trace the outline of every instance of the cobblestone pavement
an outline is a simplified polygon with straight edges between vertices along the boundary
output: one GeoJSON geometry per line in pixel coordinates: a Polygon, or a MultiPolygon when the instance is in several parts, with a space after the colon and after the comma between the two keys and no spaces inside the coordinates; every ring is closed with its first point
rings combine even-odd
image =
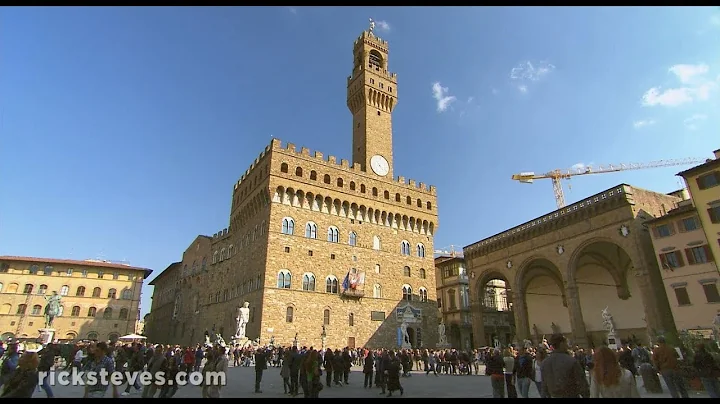
{"type": "MultiPolygon", "coordinates": [[[[415,371],[411,377],[400,379],[405,390],[403,398],[424,397],[492,397],[492,392],[489,377],[485,376],[459,376],[441,375],[437,377],[415,371]]],[[[263,392],[259,394],[254,393],[254,381],[255,373],[253,367],[231,367],[228,372],[228,383],[222,390],[222,397],[248,397],[291,398],[283,394],[282,380],[279,374],[280,368],[270,368],[264,372],[261,388],[263,392]]],[[[362,387],[363,383],[363,375],[360,368],[355,367],[350,377],[349,384],[345,386],[329,388],[325,387],[320,393],[321,397],[379,397],[380,390],[376,388],[367,389],[362,387]]],[[[82,397],[84,388],[76,386],[54,386],[55,397],[72,398],[82,397]]],[[[193,386],[182,386],[174,397],[187,398],[201,398],[201,388],[193,386]]],[[[640,387],[641,397],[647,398],[670,397],[664,384],[665,394],[648,394],[640,387]]],[[[534,385],[530,388],[530,398],[536,398],[540,397],[534,385]]],[[[132,389],[132,393],[124,398],[140,398],[140,393],[132,389]]],[[[705,393],[691,392],[690,397],[708,397],[705,393]]],[[[42,391],[36,391],[33,398],[44,398],[46,394],[42,391]]],[[[397,391],[392,397],[400,397],[397,391]]],[[[638,383],[642,386],[642,381],[638,377],[638,383]]],[[[481,366],[481,374],[485,373],[481,366]]],[[[108,391],[107,398],[112,394],[108,391]]]]}

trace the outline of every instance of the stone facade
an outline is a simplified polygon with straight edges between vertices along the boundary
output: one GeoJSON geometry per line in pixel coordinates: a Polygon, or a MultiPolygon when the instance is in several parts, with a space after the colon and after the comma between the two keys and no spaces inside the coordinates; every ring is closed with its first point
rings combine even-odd
{"type": "Polygon", "coordinates": [[[85,261],[5,256],[0,256],[0,331],[3,337],[34,338],[39,336],[39,329],[45,326],[44,310],[46,305],[46,297],[56,291],[61,297],[62,312],[54,321],[52,326],[55,330],[55,338],[61,340],[89,339],[94,340],[110,340],[135,332],[139,317],[142,282],[152,271],[127,265],[94,260],[85,261]]]}
{"type": "MultiPolygon", "coordinates": [[[[653,192],[622,184],[467,247],[464,253],[471,279],[471,300],[478,301],[484,287],[492,279],[503,279],[511,290],[516,329],[515,340],[536,339],[554,332],[563,332],[576,344],[583,346],[599,345],[606,337],[600,313],[606,306],[614,316],[620,338],[647,340],[657,333],[674,333],[674,324],[666,294],[656,292],[664,288],[649,233],[644,222],[665,212],[676,205],[680,198],[653,192]]],[[[473,317],[476,346],[489,345],[483,325],[483,310],[476,310],[473,317]]]]}
{"type": "Polygon", "coordinates": [[[435,258],[436,291],[437,295],[438,307],[445,325],[447,341],[451,346],[457,349],[464,349],[472,347],[472,315],[469,297],[469,280],[466,270],[465,261],[461,255],[451,255],[447,256],[439,256],[435,258]]]}
{"type": "Polygon", "coordinates": [[[274,139],[234,186],[229,227],[209,237],[207,271],[182,273],[187,259],[168,268],[168,279],[154,293],[166,288],[178,305],[154,304],[146,329],[156,330],[151,339],[164,338],[164,342],[187,344],[200,342],[204,332],[213,328],[227,340],[234,331],[236,307],[246,301],[250,303],[250,320],[245,331],[248,337],[266,342],[271,338],[282,344],[291,344],[296,334],[301,345],[321,347],[324,326],[327,347],[355,346],[384,347],[396,346],[399,324],[395,311],[410,306],[415,314],[409,332],[414,345],[433,346],[437,343],[437,316],[433,254],[433,236],[438,225],[435,187],[393,176],[391,113],[397,100],[396,75],[387,73],[387,44],[366,30],[354,44],[355,67],[348,81],[348,105],[353,115],[353,163],[294,146],[274,139]],[[388,164],[387,173],[369,167],[373,155],[382,155],[388,164]],[[351,272],[358,281],[356,288],[345,291],[343,281],[351,272]],[[175,327],[180,331],[163,334],[160,330],[171,330],[175,327]]]}

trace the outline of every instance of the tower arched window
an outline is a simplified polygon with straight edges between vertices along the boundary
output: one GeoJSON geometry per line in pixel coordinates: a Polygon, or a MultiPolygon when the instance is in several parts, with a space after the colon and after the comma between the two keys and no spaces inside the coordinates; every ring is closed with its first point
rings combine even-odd
{"type": "Polygon", "coordinates": [[[327,326],[328,325],[330,325],[330,309],[324,309],[323,314],[323,324],[327,326]]]}
{"type": "Polygon", "coordinates": [[[405,285],[402,287],[402,291],[403,295],[402,300],[408,301],[412,301],[412,290],[411,286],[407,285],[405,285]]]}
{"type": "Polygon", "coordinates": [[[303,282],[302,286],[303,290],[308,291],[314,291],[315,289],[315,276],[311,273],[307,273],[303,275],[303,282]]]}
{"type": "Polygon", "coordinates": [[[338,294],[338,280],[335,276],[331,275],[326,278],[326,293],[338,294]]]}
{"type": "Polygon", "coordinates": [[[337,181],[337,186],[341,188],[343,187],[344,183],[342,178],[338,178],[337,181]]]}
{"type": "Polygon", "coordinates": [[[298,177],[302,177],[303,175],[303,169],[300,167],[296,167],[295,174],[298,177]]]}
{"type": "Polygon", "coordinates": [[[325,174],[323,180],[324,183],[326,184],[330,184],[331,180],[330,176],[327,174],[325,174]]]}
{"type": "Polygon", "coordinates": [[[373,237],[373,249],[376,250],[380,250],[381,248],[381,242],[380,238],[376,235],[374,236],[373,237]]]}
{"type": "Polygon", "coordinates": [[[79,286],[76,290],[76,296],[81,297],[83,297],[85,294],[85,287],[83,286],[79,286]]]}
{"type": "Polygon", "coordinates": [[[408,266],[404,266],[403,271],[403,275],[406,277],[410,277],[411,275],[411,268],[408,266]]]}
{"type": "Polygon", "coordinates": [[[294,234],[294,221],[291,217],[287,217],[282,219],[282,227],[281,231],[283,234],[292,235],[294,234]]]}
{"type": "Polygon", "coordinates": [[[94,307],[90,307],[88,310],[87,317],[95,317],[96,315],[97,309],[94,307]]]}
{"type": "Polygon", "coordinates": [[[339,243],[339,231],[336,227],[332,226],[328,228],[327,239],[328,242],[339,243]]]}
{"type": "Polygon", "coordinates": [[[418,271],[419,278],[424,279],[426,279],[426,270],[422,268],[418,271]]]}
{"type": "Polygon", "coordinates": [[[355,232],[351,232],[350,231],[348,244],[352,246],[356,246],[357,242],[357,235],[355,232]]]}
{"type": "Polygon", "coordinates": [[[128,309],[124,308],[123,307],[120,311],[119,315],[119,319],[122,320],[127,320],[128,318],[128,309]]]}
{"type": "Polygon", "coordinates": [[[294,318],[294,309],[292,306],[288,306],[286,309],[286,322],[288,323],[292,323],[294,318]]]}
{"type": "Polygon", "coordinates": [[[389,191],[385,190],[384,193],[384,199],[388,200],[390,199],[390,195],[389,191]]]}
{"type": "Polygon", "coordinates": [[[369,56],[369,67],[378,69],[382,68],[383,64],[383,59],[382,55],[376,50],[374,49],[370,51],[369,56]]]}
{"type": "Polygon", "coordinates": [[[410,251],[411,251],[410,247],[410,243],[407,241],[403,240],[401,243],[401,255],[408,256],[410,255],[410,251]]]}
{"type": "Polygon", "coordinates": [[[418,289],[419,293],[419,296],[420,302],[427,302],[428,300],[428,293],[426,288],[422,287],[418,289]]]}
{"type": "Polygon", "coordinates": [[[290,289],[291,287],[291,273],[287,270],[282,270],[278,273],[277,282],[277,287],[279,288],[290,289]]]}
{"type": "Polygon", "coordinates": [[[380,284],[375,284],[373,288],[373,297],[376,298],[382,298],[382,288],[380,284]]]}
{"type": "Polygon", "coordinates": [[[317,172],[313,170],[310,173],[310,180],[314,180],[313,181],[317,180],[317,172]]]}
{"type": "Polygon", "coordinates": [[[353,313],[349,313],[348,318],[348,324],[350,327],[354,326],[354,315],[353,313]]]}
{"type": "Polygon", "coordinates": [[[351,181],[349,184],[350,191],[351,190],[356,190],[356,186],[355,182],[351,181]]]}
{"type": "Polygon", "coordinates": [[[401,195],[398,193],[396,193],[395,196],[395,201],[397,202],[401,202],[401,195]]]}
{"type": "Polygon", "coordinates": [[[72,310],[71,311],[71,316],[74,317],[78,317],[80,313],[80,306],[73,306],[72,310]]]}
{"type": "Polygon", "coordinates": [[[313,222],[309,222],[306,224],[305,233],[305,237],[313,239],[317,239],[317,225],[313,222]]]}
{"type": "Polygon", "coordinates": [[[418,257],[423,258],[425,257],[425,248],[423,244],[419,243],[416,247],[418,257]]]}
{"type": "Polygon", "coordinates": [[[113,312],[112,308],[108,307],[104,310],[103,314],[103,318],[106,319],[111,319],[112,317],[113,312]]]}
{"type": "Polygon", "coordinates": [[[288,164],[286,163],[282,163],[281,166],[281,170],[279,170],[283,173],[288,173],[288,164]]]}

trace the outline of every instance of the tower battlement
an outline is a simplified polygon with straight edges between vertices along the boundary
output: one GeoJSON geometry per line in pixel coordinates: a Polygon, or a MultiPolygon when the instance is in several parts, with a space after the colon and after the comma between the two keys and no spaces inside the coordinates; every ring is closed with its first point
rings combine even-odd
{"type": "Polygon", "coordinates": [[[272,148],[272,143],[264,148],[264,149],[253,162],[250,166],[240,178],[234,185],[234,190],[237,190],[241,184],[268,154],[272,148]]]}
{"type": "MultiPolygon", "coordinates": [[[[284,143],[279,139],[273,139],[268,147],[273,150],[283,153],[290,153],[310,159],[312,159],[332,169],[343,169],[349,172],[362,176],[368,176],[368,173],[362,170],[361,164],[357,163],[351,165],[348,159],[339,159],[335,156],[331,155],[325,156],[322,152],[318,151],[311,152],[307,147],[301,147],[299,151],[294,143],[284,143]]],[[[392,179],[393,183],[401,185],[405,188],[431,195],[436,195],[436,186],[432,185],[428,185],[422,182],[418,182],[413,179],[407,179],[401,175],[392,179]]]]}
{"type": "Polygon", "coordinates": [[[213,241],[219,240],[223,238],[224,238],[230,234],[230,227],[227,227],[213,234],[212,237],[213,241]]]}

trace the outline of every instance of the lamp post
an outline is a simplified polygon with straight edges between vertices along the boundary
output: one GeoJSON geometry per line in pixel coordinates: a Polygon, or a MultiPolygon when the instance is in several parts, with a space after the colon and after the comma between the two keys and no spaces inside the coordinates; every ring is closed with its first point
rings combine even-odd
{"type": "Polygon", "coordinates": [[[327,335],[325,326],[323,324],[322,328],[321,337],[321,350],[324,351],[326,347],[326,343],[327,335]]]}

